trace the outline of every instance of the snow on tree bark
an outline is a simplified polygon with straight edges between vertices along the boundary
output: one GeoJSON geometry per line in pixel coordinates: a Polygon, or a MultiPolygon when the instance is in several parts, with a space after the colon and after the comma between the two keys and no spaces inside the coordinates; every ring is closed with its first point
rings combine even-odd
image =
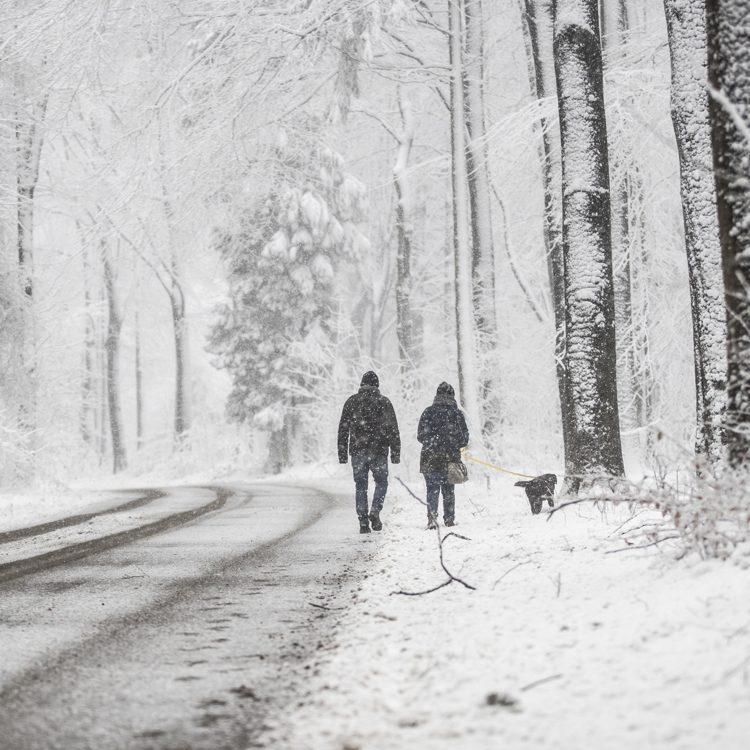
{"type": "Polygon", "coordinates": [[[175,367],[174,433],[176,441],[180,441],[189,427],[189,409],[190,405],[188,391],[189,375],[188,352],[188,332],[186,324],[186,306],[182,275],[182,265],[178,256],[176,237],[176,220],[172,195],[168,186],[167,147],[164,130],[161,119],[158,124],[158,150],[159,158],[158,171],[162,205],[167,228],[167,239],[169,255],[168,263],[164,263],[167,279],[163,286],[169,298],[173,324],[175,367]]]}
{"type": "Polygon", "coordinates": [[[411,308],[411,245],[412,235],[408,212],[409,185],[407,171],[409,158],[414,136],[414,121],[410,102],[399,97],[399,101],[403,123],[402,131],[396,135],[398,142],[397,158],[393,170],[395,190],[397,195],[396,212],[397,252],[397,273],[395,293],[396,297],[397,331],[400,358],[403,366],[410,369],[415,363],[415,346],[411,308]]]}
{"type": "Polygon", "coordinates": [[[115,279],[107,241],[103,238],[101,246],[104,280],[106,293],[108,314],[107,333],[105,342],[106,358],[106,388],[112,446],[113,472],[116,473],[127,468],[127,462],[121,409],[119,368],[120,338],[122,319],[119,309],[115,279]]]}
{"type": "Polygon", "coordinates": [[[481,399],[482,433],[488,439],[501,419],[500,375],[497,360],[497,320],[495,298],[495,272],[486,130],[484,107],[484,20],[481,0],[464,0],[465,26],[464,104],[467,130],[467,169],[471,225],[474,314],[480,341],[482,401],[481,399]]]}
{"type": "Polygon", "coordinates": [[[43,142],[43,129],[48,97],[45,95],[30,105],[27,111],[18,110],[16,126],[16,139],[18,159],[17,170],[17,194],[18,198],[17,219],[17,234],[18,256],[23,285],[26,295],[30,298],[33,292],[33,237],[34,215],[34,197],[39,175],[39,167],[43,142]]]}
{"type": "MultiPolygon", "coordinates": [[[[568,446],[573,444],[574,425],[568,392],[568,379],[564,361],[565,343],[565,307],[563,251],[561,218],[562,214],[561,197],[562,166],[561,168],[559,133],[553,121],[543,116],[540,121],[542,142],[542,149],[540,154],[544,195],[544,236],[548,275],[555,319],[555,336],[554,349],[564,451],[568,455],[568,446]]],[[[552,0],[525,0],[525,11],[524,18],[528,35],[528,49],[531,57],[532,91],[541,102],[548,97],[556,96],[555,66],[553,52],[553,22],[554,10],[552,0]]]]}
{"type": "Polygon", "coordinates": [[[141,353],[140,332],[138,310],[136,309],[134,316],[134,359],[135,381],[135,406],[136,428],[136,449],[140,450],[143,445],[143,373],[141,357],[141,353]]]}
{"type": "Polygon", "coordinates": [[[28,82],[20,71],[16,76],[16,95],[20,101],[16,112],[15,133],[16,139],[17,243],[18,265],[21,286],[25,297],[21,304],[19,352],[24,373],[19,407],[19,425],[28,438],[30,454],[34,456],[36,446],[38,385],[35,313],[33,303],[35,194],[39,176],[39,169],[44,137],[44,125],[49,94],[38,94],[29,102],[22,101],[28,97],[28,82]]]}
{"type": "Polygon", "coordinates": [[[478,399],[478,386],[473,318],[472,254],[470,240],[468,177],[466,154],[466,128],[462,57],[463,41],[463,16],[461,3],[454,0],[448,0],[449,14],[450,90],[453,206],[453,226],[455,277],[455,297],[457,352],[460,399],[467,415],[470,428],[476,431],[480,430],[482,422],[478,399]]]}
{"type": "MultiPolygon", "coordinates": [[[[631,170],[637,169],[629,144],[624,143],[622,137],[613,143],[610,137],[611,235],[614,276],[615,316],[617,340],[619,413],[622,425],[631,433],[629,440],[634,448],[640,443],[638,429],[644,425],[637,420],[641,411],[636,407],[641,398],[641,389],[637,374],[638,365],[635,355],[636,320],[633,307],[633,235],[637,234],[633,225],[638,216],[637,207],[635,212],[631,212],[631,192],[635,194],[640,186],[640,181],[630,179],[631,170]]],[[[606,69],[610,71],[622,66],[626,55],[625,43],[628,30],[628,16],[626,0],[600,0],[602,52],[606,69]]],[[[637,205],[637,195],[632,196],[637,205]]]]}
{"type": "Polygon", "coordinates": [[[671,110],[680,163],[680,181],[691,299],[696,394],[696,428],[695,451],[714,465],[721,460],[725,453],[723,428],[726,404],[726,316],[714,179],[712,170],[711,139],[708,95],[706,89],[707,46],[705,5],[685,0],[664,0],[671,60],[671,110]]]}
{"type": "Polygon", "coordinates": [[[748,176],[750,165],[750,48],[748,42],[748,18],[750,14],[750,0],[707,0],[707,17],[709,106],[719,228],[727,313],[727,394],[726,435],[729,461],[732,466],[747,465],[750,455],[750,180],[748,176]]]}
{"type": "MultiPolygon", "coordinates": [[[[614,297],[610,229],[610,203],[606,123],[603,95],[602,66],[597,5],[595,0],[557,0],[555,7],[555,31],[554,46],[561,133],[563,195],[563,252],[565,268],[566,339],[565,361],[568,375],[568,391],[574,426],[572,445],[566,446],[566,472],[573,477],[605,474],[620,475],[624,473],[619,428],[616,376],[616,350],[614,316],[614,297]]],[[[575,480],[569,489],[577,488],[575,480]]]]}
{"type": "Polygon", "coordinates": [[[475,289],[475,314],[480,330],[491,330],[495,321],[494,302],[494,271],[489,179],[487,168],[486,126],[484,114],[483,69],[483,24],[481,0],[464,0],[466,24],[465,63],[463,67],[464,79],[464,105],[468,138],[466,146],[472,233],[472,267],[475,289]]]}

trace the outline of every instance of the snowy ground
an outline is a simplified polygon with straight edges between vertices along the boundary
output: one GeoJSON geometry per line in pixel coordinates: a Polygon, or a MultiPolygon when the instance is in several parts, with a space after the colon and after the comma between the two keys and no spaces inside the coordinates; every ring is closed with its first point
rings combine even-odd
{"type": "MultiPolygon", "coordinates": [[[[362,537],[363,559],[370,571],[337,627],[337,647],[317,663],[295,710],[275,726],[266,746],[318,750],[355,750],[552,747],[557,748],[747,748],[750,735],[750,571],[732,562],[703,561],[689,554],[680,560],[677,546],[628,551],[614,529],[628,517],[625,508],[610,509],[605,516],[593,507],[573,506],[550,517],[532,517],[523,494],[509,482],[490,494],[471,484],[458,488],[456,532],[469,539],[449,537],[444,544],[446,568],[477,590],[456,583],[424,596],[400,596],[396,591],[421,592],[444,582],[435,533],[426,531],[424,508],[392,482],[382,533],[362,537]]],[[[340,481],[338,488],[351,492],[352,484],[340,481]]],[[[421,496],[423,488],[414,481],[411,485],[421,496]]]]}
{"type": "MultiPolygon", "coordinates": [[[[351,539],[361,546],[361,566],[367,571],[358,591],[332,628],[333,648],[322,650],[313,665],[296,666],[301,693],[293,710],[285,710],[271,727],[264,746],[298,750],[481,749],[541,747],[566,748],[702,748],[745,749],[750,735],[750,571],[738,561],[702,561],[692,554],[681,557],[676,542],[641,550],[627,550],[616,530],[629,514],[623,506],[603,512],[581,504],[549,517],[532,517],[522,491],[501,480],[490,493],[473,483],[458,488],[456,534],[444,542],[445,565],[475,591],[456,583],[419,597],[392,592],[421,592],[445,582],[435,533],[425,530],[425,509],[395,482],[398,467],[393,468],[382,533],[359,536],[353,506],[351,510],[351,539]]],[[[0,497],[0,531],[121,502],[122,495],[76,493],[0,497]]],[[[335,467],[330,478],[321,466],[313,480],[308,470],[275,479],[273,483],[308,484],[352,496],[350,467],[335,467]]],[[[423,497],[423,485],[413,476],[407,484],[423,497]]]]}

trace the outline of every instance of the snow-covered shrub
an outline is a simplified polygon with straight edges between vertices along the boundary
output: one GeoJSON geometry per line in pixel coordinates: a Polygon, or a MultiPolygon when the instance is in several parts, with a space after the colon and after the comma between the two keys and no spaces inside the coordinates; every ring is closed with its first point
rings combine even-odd
{"type": "Polygon", "coordinates": [[[683,472],[673,472],[669,475],[647,478],[640,482],[617,480],[616,492],[604,491],[609,482],[598,482],[594,485],[601,494],[596,495],[596,490],[585,493],[572,503],[593,502],[603,507],[606,502],[629,505],[632,512],[631,518],[618,527],[616,535],[635,548],[658,545],[670,539],[680,539],[685,553],[695,551],[702,559],[737,559],[750,566],[750,473],[746,471],[730,472],[715,475],[706,467],[701,465],[696,475],[695,466],[683,472]]]}
{"type": "Polygon", "coordinates": [[[647,502],[669,519],[686,544],[705,558],[726,559],[733,555],[750,556],[750,475],[746,472],[729,473],[720,477],[704,477],[696,479],[690,486],[679,488],[664,487],[647,495],[647,502]]]}
{"type": "Polygon", "coordinates": [[[33,452],[29,447],[31,435],[18,426],[17,420],[13,420],[5,410],[0,410],[0,487],[11,486],[34,475],[35,458],[33,452]]]}

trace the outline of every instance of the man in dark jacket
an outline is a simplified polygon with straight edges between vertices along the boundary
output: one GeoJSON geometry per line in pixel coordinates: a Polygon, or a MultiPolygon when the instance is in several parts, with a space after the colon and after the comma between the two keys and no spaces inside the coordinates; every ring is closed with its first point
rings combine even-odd
{"type": "Polygon", "coordinates": [[[380,394],[378,377],[372,370],[363,376],[359,392],[348,399],[343,408],[338,431],[338,451],[340,463],[347,464],[347,455],[351,454],[355,489],[356,509],[360,524],[360,533],[370,533],[370,522],[373,530],[379,531],[383,528],[379,515],[382,510],[388,484],[388,454],[390,450],[392,464],[400,463],[400,434],[394,409],[389,399],[380,394]],[[371,470],[375,484],[375,489],[371,508],[368,515],[368,478],[371,470]]]}
{"type": "Polygon", "coordinates": [[[432,405],[425,409],[419,421],[417,438],[422,445],[420,461],[420,471],[425,476],[428,511],[428,529],[436,528],[439,497],[441,490],[443,495],[444,522],[446,526],[453,526],[455,522],[455,496],[454,485],[448,482],[448,463],[462,460],[460,452],[469,442],[469,434],[464,417],[455,400],[453,387],[444,381],[439,385],[432,405]]]}

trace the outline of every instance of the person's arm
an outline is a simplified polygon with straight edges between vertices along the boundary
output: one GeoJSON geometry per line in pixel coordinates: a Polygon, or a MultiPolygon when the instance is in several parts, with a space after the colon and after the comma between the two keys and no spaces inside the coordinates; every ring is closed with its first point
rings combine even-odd
{"type": "Polygon", "coordinates": [[[459,428],[461,436],[461,447],[463,448],[467,446],[469,441],[469,433],[463,413],[459,409],[458,414],[459,419],[458,420],[459,428]]]}
{"type": "Polygon", "coordinates": [[[348,460],[348,452],[349,442],[351,409],[349,400],[348,399],[343,408],[338,430],[338,455],[340,464],[346,464],[348,460]]]}
{"type": "Polygon", "coordinates": [[[428,424],[429,421],[427,417],[427,409],[422,414],[418,425],[417,438],[420,443],[424,444],[428,437],[430,432],[428,424]]]}
{"type": "Polygon", "coordinates": [[[391,456],[391,463],[396,464],[400,463],[400,457],[401,447],[400,434],[396,414],[392,404],[389,401],[388,405],[389,409],[389,423],[390,427],[389,432],[389,440],[391,456]]]}

